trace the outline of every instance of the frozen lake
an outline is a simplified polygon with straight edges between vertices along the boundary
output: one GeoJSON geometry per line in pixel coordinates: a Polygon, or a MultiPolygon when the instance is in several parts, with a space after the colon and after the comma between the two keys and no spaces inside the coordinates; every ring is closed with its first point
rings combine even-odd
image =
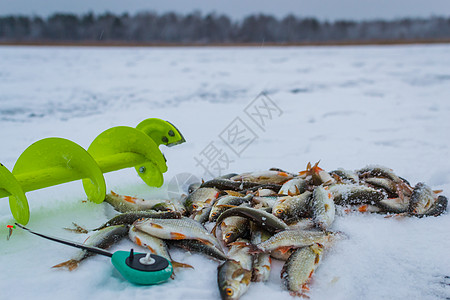
{"type": "MultiPolygon", "coordinates": [[[[184,134],[187,143],[171,148],[161,147],[168,161],[169,170],[165,175],[166,182],[178,174],[187,172],[206,179],[219,174],[266,169],[276,167],[297,172],[305,169],[307,162],[321,161],[320,166],[329,171],[339,168],[358,169],[369,164],[385,165],[413,184],[424,182],[450,197],[450,45],[411,46],[210,48],[124,48],[0,47],[0,139],[2,143],[0,161],[11,170],[20,154],[32,143],[46,137],[64,137],[86,148],[99,133],[113,126],[135,126],[144,119],[154,117],[170,121],[184,134]],[[228,159],[218,164],[198,163],[212,147],[228,159]],[[229,132],[238,125],[246,129],[247,135],[239,146],[229,142],[229,132]]],[[[311,288],[311,299],[450,299],[450,272],[449,239],[450,218],[448,214],[435,218],[386,219],[379,215],[350,214],[337,219],[332,229],[343,231],[349,236],[326,255],[315,275],[311,288]]],[[[110,297],[121,299],[219,299],[216,278],[217,263],[202,256],[174,250],[173,257],[196,267],[178,272],[176,280],[159,286],[136,287],[124,281],[103,256],[87,260],[74,272],[50,269],[54,265],[70,258],[77,250],[42,240],[17,230],[10,241],[6,241],[6,225],[12,222],[7,197],[0,200],[0,264],[3,271],[0,276],[1,299],[103,299],[110,297]]],[[[84,203],[85,197],[80,182],[27,193],[31,209],[30,229],[82,242],[86,237],[62,230],[75,222],[90,228],[100,225],[112,215],[105,204],[84,203]]],[[[106,175],[108,190],[140,196],[165,196],[165,190],[156,191],[147,187],[131,169],[106,175]]],[[[276,262],[269,282],[253,284],[243,299],[290,298],[279,278],[282,263],[276,262]]],[[[131,242],[123,241],[112,249],[130,249],[131,242]]]]}

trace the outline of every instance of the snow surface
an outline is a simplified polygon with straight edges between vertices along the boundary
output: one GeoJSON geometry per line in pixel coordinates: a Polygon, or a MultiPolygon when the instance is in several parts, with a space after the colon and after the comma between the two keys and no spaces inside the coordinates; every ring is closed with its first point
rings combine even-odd
{"type": "MultiPolygon", "coordinates": [[[[0,47],[0,138],[2,142],[0,161],[11,170],[20,154],[32,143],[46,137],[64,137],[87,148],[92,140],[104,130],[117,125],[135,126],[145,118],[156,117],[171,121],[185,136],[187,143],[171,148],[161,147],[168,161],[169,170],[165,175],[166,183],[178,173],[190,173],[199,178],[208,178],[196,160],[211,142],[232,160],[226,172],[243,172],[277,167],[295,172],[305,169],[307,162],[321,161],[320,166],[329,171],[339,168],[356,169],[372,164],[386,165],[413,184],[422,181],[450,196],[450,46],[446,45],[416,46],[242,48],[130,48],[0,47]],[[237,156],[220,138],[237,116],[254,132],[253,142],[237,156]],[[267,119],[264,127],[258,127],[243,110],[262,92],[266,92],[282,112],[267,119]]],[[[439,217],[387,219],[382,216],[355,213],[337,217],[332,229],[344,232],[348,237],[338,242],[324,257],[311,286],[311,299],[450,299],[450,248],[450,218],[448,214],[439,217]]],[[[0,199],[0,299],[219,299],[216,278],[217,263],[203,256],[175,249],[171,252],[175,260],[193,265],[195,270],[188,269],[177,272],[176,279],[157,286],[134,286],[123,279],[105,257],[96,256],[85,261],[73,272],[49,268],[74,256],[78,250],[39,238],[17,229],[10,241],[6,241],[7,225],[13,222],[7,198],[0,199]]],[[[31,211],[29,227],[39,232],[82,242],[87,237],[63,230],[74,222],[90,228],[98,226],[114,214],[107,204],[86,203],[81,181],[27,193],[31,211]]],[[[147,197],[167,197],[167,190],[148,188],[132,170],[128,169],[106,174],[107,187],[119,193],[147,197]]],[[[253,283],[242,299],[291,299],[280,280],[281,262],[275,261],[269,283],[253,283]]],[[[113,247],[111,251],[138,248],[125,239],[113,247]]]]}

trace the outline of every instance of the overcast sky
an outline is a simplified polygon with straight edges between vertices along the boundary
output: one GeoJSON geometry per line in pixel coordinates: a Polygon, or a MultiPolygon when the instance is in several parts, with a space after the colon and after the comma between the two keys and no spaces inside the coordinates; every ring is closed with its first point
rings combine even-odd
{"type": "Polygon", "coordinates": [[[433,15],[442,16],[450,16],[450,0],[0,0],[0,15],[17,14],[47,16],[55,12],[68,12],[82,14],[91,11],[97,13],[109,12],[120,13],[127,12],[133,14],[139,11],[145,11],[152,10],[161,13],[171,11],[182,13],[187,13],[197,10],[203,13],[215,12],[221,14],[226,14],[235,19],[240,19],[248,15],[260,12],[282,17],[290,13],[300,16],[312,16],[323,20],[348,19],[373,19],[377,18],[390,19],[401,17],[428,17],[433,15]]]}

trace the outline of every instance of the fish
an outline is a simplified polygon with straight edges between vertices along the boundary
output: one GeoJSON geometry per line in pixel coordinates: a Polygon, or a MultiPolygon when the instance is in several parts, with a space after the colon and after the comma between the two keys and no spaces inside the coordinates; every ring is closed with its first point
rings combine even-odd
{"type": "Polygon", "coordinates": [[[105,196],[105,201],[114,207],[114,209],[122,213],[134,211],[143,211],[152,209],[156,205],[162,203],[166,203],[170,202],[169,200],[153,199],[145,199],[129,196],[124,195],[120,195],[112,191],[105,196]]]}
{"type": "Polygon", "coordinates": [[[212,222],[216,221],[216,220],[220,215],[223,212],[231,207],[238,206],[244,203],[246,203],[250,202],[253,197],[254,196],[250,194],[243,197],[237,197],[228,195],[220,197],[214,204],[212,207],[209,217],[209,221],[212,222]]]}
{"type": "Polygon", "coordinates": [[[293,178],[293,175],[287,173],[282,171],[272,171],[260,171],[244,173],[233,177],[229,180],[241,182],[249,182],[261,184],[282,184],[289,180],[293,178]]]}
{"type": "Polygon", "coordinates": [[[152,236],[144,232],[138,230],[132,225],[128,232],[128,236],[131,241],[137,245],[145,248],[154,254],[161,256],[170,261],[174,268],[190,268],[195,269],[191,265],[178,262],[173,260],[171,257],[166,244],[163,240],[152,236]]]}
{"type": "Polygon", "coordinates": [[[374,205],[380,201],[387,198],[387,194],[384,192],[367,186],[355,184],[337,184],[329,186],[329,190],[333,196],[335,204],[340,205],[370,204],[374,205]]]}
{"type": "Polygon", "coordinates": [[[252,271],[244,269],[239,262],[230,259],[226,261],[222,264],[218,266],[217,278],[218,286],[221,297],[222,300],[234,300],[238,299],[248,290],[251,280],[252,275],[252,271]]]}
{"type": "Polygon", "coordinates": [[[430,216],[438,216],[445,212],[447,208],[448,202],[447,198],[444,196],[440,195],[434,205],[427,211],[425,215],[430,216]]]}
{"type": "Polygon", "coordinates": [[[220,195],[220,191],[214,188],[206,188],[200,187],[188,196],[185,201],[184,205],[186,209],[189,214],[193,214],[195,212],[200,211],[203,207],[210,206],[214,203],[219,196],[220,195]]]}
{"type": "Polygon", "coordinates": [[[191,184],[190,184],[188,188],[188,193],[190,194],[192,193],[199,188],[200,188],[200,187],[202,183],[200,182],[196,182],[191,184]]]}
{"type": "Polygon", "coordinates": [[[247,237],[249,233],[249,221],[245,218],[237,216],[232,216],[224,219],[220,226],[221,232],[222,241],[227,245],[235,241],[239,238],[247,237]]]}
{"type": "Polygon", "coordinates": [[[231,244],[227,256],[231,259],[240,263],[243,268],[247,270],[252,270],[253,266],[253,256],[251,252],[251,248],[252,244],[246,239],[241,238],[237,239],[235,243],[231,244]]]}
{"type": "MultiPolygon", "coordinates": [[[[258,253],[254,255],[252,277],[252,281],[257,282],[264,282],[268,280],[270,275],[271,267],[271,257],[269,253],[258,253]]],[[[251,243],[254,244],[258,244],[265,241],[271,237],[270,233],[261,229],[256,226],[252,226],[252,230],[251,243]]]]}
{"type": "Polygon", "coordinates": [[[332,238],[335,234],[331,232],[326,232],[318,230],[297,230],[288,230],[282,231],[274,235],[265,241],[258,244],[252,249],[254,253],[264,252],[265,253],[270,253],[273,251],[277,250],[281,252],[286,252],[292,249],[304,247],[309,246],[315,243],[326,244],[332,241],[332,238]]]}
{"type": "MultiPolygon", "coordinates": [[[[84,243],[86,246],[97,247],[103,249],[107,249],[114,244],[118,242],[128,234],[128,225],[116,225],[100,229],[102,230],[97,231],[86,239],[84,243]]],[[[96,254],[85,250],[80,250],[73,258],[69,260],[53,266],[53,268],[59,268],[64,267],[71,271],[75,270],[79,265],[80,262],[89,257],[96,254]]]]}
{"type": "Polygon", "coordinates": [[[381,208],[383,211],[391,213],[403,213],[408,212],[410,199],[405,197],[402,198],[398,197],[396,198],[391,198],[380,200],[377,204],[377,206],[381,208]]]}
{"type": "Polygon", "coordinates": [[[306,170],[299,172],[299,176],[305,179],[306,180],[311,179],[313,185],[317,186],[322,185],[330,185],[336,182],[334,178],[330,176],[330,174],[323,169],[318,166],[318,165],[320,161],[315,164],[315,165],[311,167],[311,163],[309,161],[306,168],[306,170]]]}
{"type": "Polygon", "coordinates": [[[181,219],[160,219],[148,218],[135,221],[133,225],[138,229],[158,238],[170,240],[193,239],[216,246],[220,251],[221,247],[216,238],[209,233],[200,223],[192,219],[183,216],[181,219]]]}
{"type": "MultiPolygon", "coordinates": [[[[241,191],[249,188],[261,186],[260,185],[259,183],[247,182],[240,182],[229,179],[217,178],[206,182],[202,183],[201,188],[213,188],[221,190],[226,190],[241,191]]],[[[234,175],[232,178],[237,176],[238,175],[234,175]]]]}
{"type": "Polygon", "coordinates": [[[359,177],[357,173],[353,171],[340,168],[339,169],[331,171],[329,174],[335,179],[337,183],[346,184],[358,184],[359,182],[359,177]]]}
{"type": "Polygon", "coordinates": [[[297,196],[290,196],[282,197],[278,198],[272,208],[272,214],[277,217],[285,221],[288,219],[295,219],[310,216],[311,212],[310,206],[310,202],[312,197],[312,192],[307,191],[297,196]]]}
{"type": "Polygon", "coordinates": [[[79,233],[87,233],[90,231],[98,231],[107,227],[117,225],[130,225],[137,220],[142,218],[169,219],[178,219],[182,217],[181,213],[172,211],[171,212],[165,211],[138,211],[134,212],[130,212],[119,214],[115,216],[102,225],[92,230],[88,230],[77,224],[73,223],[76,228],[74,229],[68,228],[64,228],[67,230],[79,233]]]}
{"type": "Polygon", "coordinates": [[[201,209],[194,212],[193,213],[190,217],[196,221],[202,224],[203,224],[209,220],[209,218],[212,208],[212,206],[208,206],[201,208],[201,209]]]}
{"type": "Polygon", "coordinates": [[[401,178],[394,173],[393,170],[384,166],[378,165],[369,165],[357,171],[357,173],[360,179],[372,177],[378,177],[387,178],[391,180],[396,183],[400,183],[403,182],[401,178]]]}
{"type": "Polygon", "coordinates": [[[176,247],[181,248],[187,251],[195,252],[207,255],[212,258],[216,260],[225,261],[229,258],[222,252],[224,251],[217,249],[217,247],[212,246],[196,240],[188,239],[183,240],[167,240],[168,244],[176,247]]]}
{"type": "Polygon", "coordinates": [[[238,299],[247,291],[251,281],[253,265],[253,257],[250,252],[250,244],[248,240],[239,238],[234,246],[232,245],[228,253],[229,260],[228,260],[218,268],[218,283],[222,299],[238,299]]]}
{"type": "Polygon", "coordinates": [[[409,203],[408,212],[413,215],[425,215],[432,208],[436,201],[437,201],[438,197],[429,186],[422,182],[418,182],[415,186],[409,203]]]}
{"type": "Polygon", "coordinates": [[[299,195],[305,192],[308,185],[307,181],[301,178],[297,177],[294,178],[284,183],[280,189],[278,193],[281,194],[292,196],[299,195]]]}
{"type": "Polygon", "coordinates": [[[282,230],[288,229],[287,224],[270,213],[262,210],[248,207],[244,207],[240,206],[240,207],[231,208],[222,213],[217,220],[215,225],[212,231],[215,232],[216,227],[219,226],[224,219],[231,216],[239,216],[244,217],[256,223],[263,228],[268,231],[272,233],[282,230]]]}
{"type": "Polygon", "coordinates": [[[329,192],[328,187],[319,186],[314,189],[311,201],[311,207],[313,214],[313,220],[321,229],[325,230],[329,228],[334,221],[335,215],[335,205],[333,201],[333,195],[329,192]]]}
{"type": "Polygon", "coordinates": [[[323,246],[320,244],[313,244],[313,245],[295,250],[283,266],[281,274],[281,277],[285,286],[289,290],[291,295],[309,298],[307,295],[309,289],[308,285],[312,277],[320,262],[323,251],[323,246]]]}

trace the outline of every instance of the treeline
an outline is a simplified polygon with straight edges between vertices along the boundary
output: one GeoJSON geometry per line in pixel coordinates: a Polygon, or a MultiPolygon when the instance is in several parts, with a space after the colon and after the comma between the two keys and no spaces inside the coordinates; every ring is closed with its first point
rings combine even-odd
{"type": "Polygon", "coordinates": [[[109,13],[97,15],[90,13],[80,16],[72,14],[53,14],[47,18],[23,16],[6,16],[0,17],[0,42],[98,42],[165,43],[260,43],[264,42],[271,43],[336,42],[369,41],[446,40],[450,39],[450,17],[434,17],[425,19],[415,18],[410,18],[387,21],[383,20],[363,21],[320,21],[314,18],[302,18],[290,15],[282,19],[278,19],[272,16],[263,14],[247,16],[243,21],[234,21],[223,15],[194,13],[183,15],[172,13],[160,14],[148,12],[131,15],[127,14],[117,15],[109,13]]]}

